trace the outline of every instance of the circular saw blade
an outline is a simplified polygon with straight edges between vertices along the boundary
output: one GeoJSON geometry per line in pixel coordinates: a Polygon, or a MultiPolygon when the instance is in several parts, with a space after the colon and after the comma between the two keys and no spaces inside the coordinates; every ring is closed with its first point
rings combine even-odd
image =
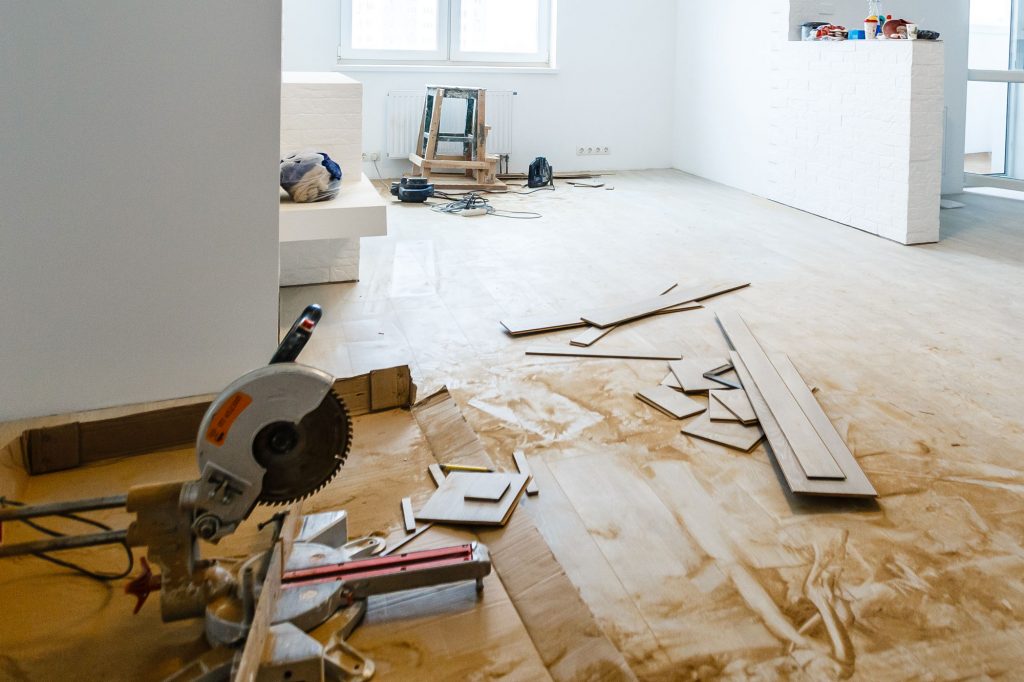
{"type": "Polygon", "coordinates": [[[254,459],[265,469],[259,501],[268,504],[285,504],[298,501],[318,491],[334,478],[344,463],[351,445],[352,433],[351,419],[343,401],[333,391],[329,391],[319,406],[307,414],[297,423],[282,421],[267,425],[257,433],[252,446],[254,459]]]}

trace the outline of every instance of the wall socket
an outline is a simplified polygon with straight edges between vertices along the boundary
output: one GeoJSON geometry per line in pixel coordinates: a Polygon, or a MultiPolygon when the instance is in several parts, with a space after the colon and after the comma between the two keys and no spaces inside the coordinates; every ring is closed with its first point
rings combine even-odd
{"type": "Polygon", "coordinates": [[[374,162],[380,160],[380,153],[376,152],[368,153],[363,152],[362,155],[362,161],[367,162],[374,162]]]}
{"type": "Polygon", "coordinates": [[[610,155],[610,149],[606,146],[577,146],[577,156],[596,155],[610,155]]]}

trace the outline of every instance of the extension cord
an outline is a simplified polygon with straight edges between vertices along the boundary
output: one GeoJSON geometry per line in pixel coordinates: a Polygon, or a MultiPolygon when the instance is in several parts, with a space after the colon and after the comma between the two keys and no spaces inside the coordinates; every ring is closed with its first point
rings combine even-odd
{"type": "Polygon", "coordinates": [[[477,216],[486,215],[488,212],[487,208],[475,208],[463,210],[457,213],[463,217],[473,217],[477,216]]]}

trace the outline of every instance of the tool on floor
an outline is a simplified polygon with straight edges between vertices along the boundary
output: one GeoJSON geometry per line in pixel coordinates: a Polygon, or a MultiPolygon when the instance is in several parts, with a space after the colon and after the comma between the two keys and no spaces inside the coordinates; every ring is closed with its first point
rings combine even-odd
{"type": "Polygon", "coordinates": [[[137,613],[153,591],[159,591],[162,619],[168,621],[204,617],[207,642],[220,652],[207,654],[169,680],[230,680],[260,608],[269,611],[269,635],[256,679],[350,680],[372,676],[373,664],[346,645],[343,638],[360,622],[369,596],[461,581],[475,581],[478,590],[492,568],[486,546],[475,544],[381,557],[385,544],[376,538],[349,541],[345,511],[303,516],[301,528],[285,553],[281,537],[288,512],[275,515],[272,546],[240,562],[200,558],[198,539],[215,543],[236,530],[258,504],[282,505],[298,502],[323,488],[338,474],[347,457],[352,439],[352,424],[344,402],[333,392],[334,378],[325,372],[295,362],[322,316],[319,306],[307,306],[281,343],[269,365],[250,372],[228,386],[210,406],[200,426],[196,447],[200,476],[197,480],[134,487],[124,496],[0,510],[0,522],[122,506],[137,516],[127,529],[0,547],[0,557],[108,544],[148,547],[148,558],[160,569],[155,575],[143,558],[143,573],[126,585],[126,593],[135,596],[137,613]],[[304,633],[335,617],[343,623],[340,632],[326,647],[304,633]],[[268,578],[279,578],[280,594],[264,594],[268,578]],[[260,599],[274,599],[274,603],[261,605],[260,599]]]}
{"type": "Polygon", "coordinates": [[[548,162],[545,157],[537,157],[530,165],[528,170],[527,183],[529,188],[538,188],[548,186],[554,186],[554,175],[552,166],[548,162]]]}
{"type": "Polygon", "coordinates": [[[435,196],[435,186],[429,182],[426,178],[412,178],[406,177],[397,182],[392,182],[390,191],[392,195],[398,198],[400,202],[411,203],[423,203],[429,198],[435,196]]]}

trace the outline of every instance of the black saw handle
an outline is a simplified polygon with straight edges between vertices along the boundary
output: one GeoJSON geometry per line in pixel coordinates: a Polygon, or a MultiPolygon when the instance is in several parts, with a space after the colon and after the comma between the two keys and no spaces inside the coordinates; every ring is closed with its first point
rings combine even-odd
{"type": "Polygon", "coordinates": [[[310,338],[314,329],[322,316],[322,308],[316,304],[310,304],[297,318],[281,342],[277,350],[271,359],[269,365],[290,362],[295,362],[310,338]]]}

